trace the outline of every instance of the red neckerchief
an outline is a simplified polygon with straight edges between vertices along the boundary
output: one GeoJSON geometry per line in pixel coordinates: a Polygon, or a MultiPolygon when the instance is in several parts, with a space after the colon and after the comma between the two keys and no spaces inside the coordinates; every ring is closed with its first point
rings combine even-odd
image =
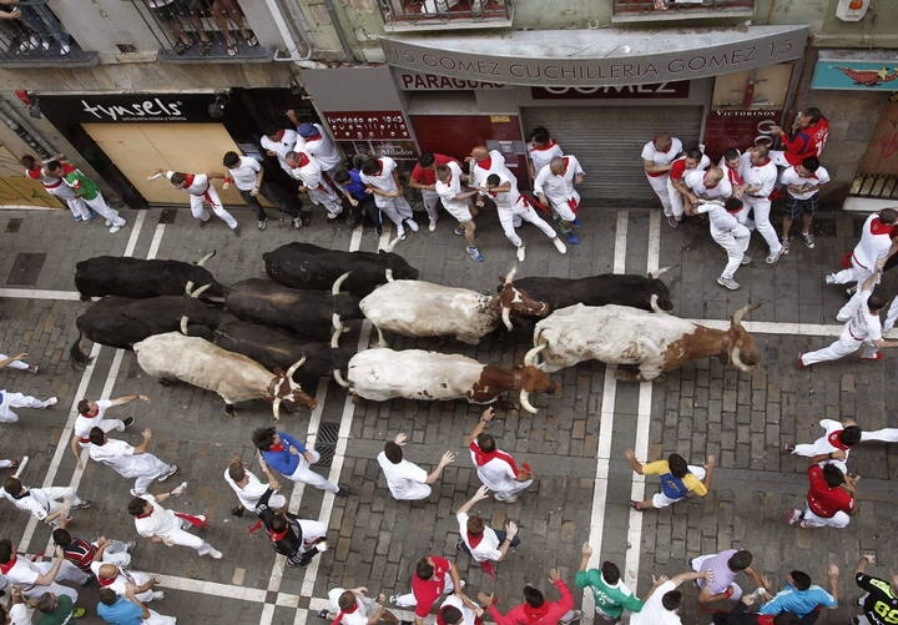
{"type": "Polygon", "coordinates": [[[42,176],[42,168],[39,166],[34,166],[36,167],[26,170],[27,175],[32,178],[36,180],[41,180],[42,176]]]}
{"type": "Polygon", "coordinates": [[[472,534],[469,532],[467,532],[467,540],[469,545],[471,549],[475,549],[480,543],[483,539],[484,535],[482,533],[478,535],[472,534]]]}
{"type": "Polygon", "coordinates": [[[844,430],[839,430],[831,433],[827,436],[827,440],[832,446],[837,448],[841,450],[848,450],[850,447],[841,442],[841,435],[844,430]]]}
{"type": "Polygon", "coordinates": [[[765,157],[760,163],[756,165],[753,166],[757,167],[761,167],[764,166],[770,162],[770,158],[769,157],[765,157]]]}
{"type": "MultiPolygon", "coordinates": [[[[344,615],[349,614],[355,613],[358,609],[359,605],[357,600],[355,605],[348,609],[343,609],[338,613],[336,617],[331,623],[331,625],[340,625],[341,622],[344,615]]],[[[439,619],[439,613],[437,618],[439,619]]]]}
{"type": "Polygon", "coordinates": [[[546,144],[544,147],[538,147],[531,145],[531,148],[535,151],[549,150],[557,145],[554,139],[550,139],[546,144]]]}
{"type": "Polygon", "coordinates": [[[486,170],[490,170],[491,168],[491,157],[489,156],[484,159],[479,161],[476,161],[477,166],[478,166],[486,170]]]}
{"type": "Polygon", "coordinates": [[[101,587],[105,588],[113,584],[116,580],[118,576],[117,572],[116,575],[109,579],[101,577],[102,576],[97,576],[98,581],[101,587]]]}
{"type": "Polygon", "coordinates": [[[540,620],[546,615],[549,609],[550,605],[549,601],[544,601],[541,607],[536,608],[525,602],[523,606],[524,611],[527,616],[529,622],[540,620]]]}
{"type": "Polygon", "coordinates": [[[283,443],[279,443],[275,445],[270,446],[268,451],[280,452],[285,451],[286,448],[283,443]]]}
{"type": "Polygon", "coordinates": [[[566,175],[567,171],[568,171],[569,161],[569,157],[566,156],[562,158],[563,161],[565,166],[562,175],[566,175]]]}
{"type": "Polygon", "coordinates": [[[322,138],[320,134],[318,133],[315,134],[305,138],[307,142],[319,140],[322,138]]]}
{"type": "Polygon", "coordinates": [[[299,152],[297,155],[297,159],[299,163],[299,167],[303,167],[309,164],[310,160],[308,156],[303,152],[299,152]]]}
{"type": "Polygon", "coordinates": [[[80,416],[82,416],[89,419],[95,417],[99,414],[99,408],[98,408],[93,411],[88,413],[84,413],[80,416]]]}
{"type": "Polygon", "coordinates": [[[12,554],[11,558],[8,562],[0,564],[0,571],[3,575],[7,575],[12,568],[14,567],[17,562],[17,554],[12,554]]]}
{"type": "Polygon", "coordinates": [[[195,174],[184,174],[185,178],[185,183],[186,187],[190,187],[193,186],[195,178],[195,174]]]}
{"type": "Polygon", "coordinates": [[[474,458],[476,466],[482,466],[494,459],[497,459],[506,462],[511,468],[516,478],[520,472],[512,456],[497,449],[492,452],[484,452],[475,441],[469,445],[469,449],[474,453],[474,458]]]}
{"type": "Polygon", "coordinates": [[[713,184],[715,185],[704,185],[706,189],[712,189],[717,187],[719,183],[719,180],[718,183],[713,184]]]}
{"type": "Polygon", "coordinates": [[[279,541],[283,539],[287,534],[289,530],[289,524],[285,529],[279,532],[276,532],[272,530],[268,531],[270,538],[274,541],[279,541]]]}
{"type": "Polygon", "coordinates": [[[144,513],[137,515],[136,516],[137,519],[141,519],[148,518],[153,515],[153,510],[152,510],[148,513],[144,513]]]}
{"type": "Polygon", "coordinates": [[[274,138],[275,136],[274,141],[280,142],[283,138],[284,135],[286,131],[286,129],[280,129],[275,133],[274,138]]]}
{"type": "Polygon", "coordinates": [[[774,625],[775,621],[775,615],[758,615],[757,620],[758,625],[774,625]]]}
{"type": "Polygon", "coordinates": [[[884,224],[877,216],[871,223],[870,228],[871,234],[876,235],[891,234],[894,226],[892,225],[884,224]]]}
{"type": "Polygon", "coordinates": [[[377,177],[381,176],[383,172],[383,163],[381,159],[377,159],[377,162],[379,166],[379,168],[376,174],[374,175],[377,177]]]}

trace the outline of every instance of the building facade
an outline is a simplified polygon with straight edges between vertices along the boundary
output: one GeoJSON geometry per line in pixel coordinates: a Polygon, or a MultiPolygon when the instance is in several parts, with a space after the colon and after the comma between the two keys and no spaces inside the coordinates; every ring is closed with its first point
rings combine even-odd
{"type": "MultiPolygon", "coordinates": [[[[229,149],[258,154],[258,137],[268,125],[284,125],[283,110],[293,108],[302,119],[322,121],[347,155],[372,151],[392,156],[408,168],[423,150],[463,157],[478,143],[501,151],[522,181],[527,181],[526,143],[533,127],[545,126],[565,150],[578,156],[589,174],[582,195],[598,205],[644,204],[653,197],[642,172],[641,146],[657,133],[670,133],[718,158],[727,147],[743,148],[766,137],[774,124],[788,127],[800,109],[816,105],[830,121],[830,134],[822,160],[835,178],[826,196],[832,202],[866,209],[898,198],[898,105],[891,100],[898,81],[898,4],[887,0],[563,0],[353,0],[96,0],[87,7],[55,0],[33,2],[45,15],[0,37],[5,52],[0,93],[0,136],[7,161],[24,150],[66,153],[94,171],[124,202],[136,207],[181,201],[167,186],[146,180],[156,167],[193,171],[220,170],[221,153],[229,149]],[[37,102],[41,119],[27,115],[37,102]]],[[[20,176],[17,168],[2,166],[4,180],[20,176]]]]}

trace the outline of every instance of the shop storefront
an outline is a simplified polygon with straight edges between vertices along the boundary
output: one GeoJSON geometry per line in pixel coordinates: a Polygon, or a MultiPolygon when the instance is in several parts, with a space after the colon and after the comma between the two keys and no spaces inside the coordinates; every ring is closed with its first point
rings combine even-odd
{"type": "MultiPolygon", "coordinates": [[[[41,111],[115,190],[130,207],[135,208],[186,203],[186,196],[160,179],[147,180],[157,168],[189,172],[223,172],[222,159],[224,153],[231,150],[260,157],[259,137],[267,125],[281,122],[281,113],[288,108],[297,109],[300,115],[306,116],[312,111],[307,101],[285,89],[234,90],[224,93],[141,94],[41,96],[41,111]]],[[[221,192],[223,203],[231,205],[243,205],[240,195],[233,189],[221,192]]],[[[284,175],[273,161],[266,169],[267,174],[277,179],[284,175]]]]}

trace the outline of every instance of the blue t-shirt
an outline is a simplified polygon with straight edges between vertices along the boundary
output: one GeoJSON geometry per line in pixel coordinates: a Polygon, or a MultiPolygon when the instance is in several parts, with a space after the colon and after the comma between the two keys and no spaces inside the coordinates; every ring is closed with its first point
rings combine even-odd
{"type": "Polygon", "coordinates": [[[283,451],[272,451],[270,450],[262,451],[263,458],[270,468],[274,469],[285,476],[291,475],[296,469],[299,463],[299,456],[290,452],[290,447],[294,447],[301,455],[307,451],[305,445],[300,441],[288,434],[278,431],[278,434],[284,447],[283,451]]]}
{"type": "Polygon", "coordinates": [[[362,181],[360,177],[360,171],[353,169],[347,172],[351,180],[342,186],[345,190],[357,200],[362,201],[373,197],[365,192],[366,186],[362,181]]]}
{"type": "Polygon", "coordinates": [[[837,606],[838,602],[833,596],[818,585],[813,585],[806,590],[800,591],[788,584],[782,590],[760,608],[759,613],[763,615],[775,615],[786,611],[791,612],[802,618],[810,613],[819,606],[827,608],[837,606]]]}
{"type": "Polygon", "coordinates": [[[120,597],[116,603],[111,606],[106,605],[101,602],[97,604],[97,614],[109,625],[142,625],[142,620],[143,610],[135,604],[124,597],[120,597]]]}

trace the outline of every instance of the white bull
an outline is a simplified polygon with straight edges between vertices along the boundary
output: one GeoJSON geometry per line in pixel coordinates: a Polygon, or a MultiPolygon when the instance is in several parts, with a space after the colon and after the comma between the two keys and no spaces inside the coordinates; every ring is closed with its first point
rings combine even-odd
{"type": "MultiPolygon", "coordinates": [[[[504,279],[504,284],[498,295],[485,295],[469,289],[451,287],[415,280],[393,280],[388,272],[388,283],[379,287],[360,301],[359,305],[364,315],[376,328],[379,339],[377,345],[382,348],[387,345],[382,333],[384,329],[409,337],[455,336],[461,342],[477,344],[483,336],[495,330],[501,320],[508,329],[512,329],[510,314],[512,310],[525,315],[544,317],[550,310],[546,304],[534,300],[515,287],[512,282],[516,270],[514,266],[504,279]]],[[[335,316],[335,327],[342,328],[339,318],[335,316]]]]}
{"type": "Polygon", "coordinates": [[[483,364],[466,356],[417,350],[396,351],[384,348],[372,348],[356,354],[350,361],[346,380],[338,369],[334,371],[334,379],[358,396],[375,401],[384,401],[396,398],[431,401],[442,401],[465,399],[471,403],[491,403],[506,391],[519,390],[521,404],[529,413],[537,412],[528,399],[531,392],[555,392],[558,387],[547,375],[529,364],[529,354],[524,365],[508,369],[483,364]]]}
{"type": "Polygon", "coordinates": [[[293,364],[287,372],[272,373],[255,361],[245,356],[225,350],[202,338],[185,336],[175,331],[149,337],[135,344],[133,348],[140,366],[148,375],[163,380],[178,380],[216,393],[224,400],[227,413],[233,414],[234,404],[255,399],[265,399],[272,402],[275,419],[279,419],[279,409],[281,401],[314,409],[317,402],[292,380],[293,373],[304,363],[305,358],[293,364]]]}
{"type": "Polygon", "coordinates": [[[639,367],[638,375],[618,370],[619,378],[642,381],[652,380],[662,373],[703,357],[717,356],[744,371],[750,371],[761,359],[752,338],[741,324],[743,316],[758,305],[744,307],[735,313],[728,330],[715,330],[672,316],[658,309],[653,295],[654,312],[614,305],[591,307],[580,304],[558,310],[536,324],[533,342],[542,361],[539,365],[544,371],[552,372],[589,360],[639,367]]]}

